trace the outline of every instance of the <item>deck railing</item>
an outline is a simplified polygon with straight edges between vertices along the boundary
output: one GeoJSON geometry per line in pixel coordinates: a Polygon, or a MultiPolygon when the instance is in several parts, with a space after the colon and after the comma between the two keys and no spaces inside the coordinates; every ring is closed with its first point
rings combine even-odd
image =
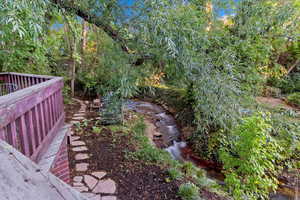
{"type": "Polygon", "coordinates": [[[0,96],[0,139],[4,140],[33,160],[37,161],[42,152],[46,150],[58,130],[63,124],[64,120],[63,101],[62,93],[63,83],[62,78],[58,77],[36,75],[13,73],[0,73],[0,82],[5,83],[16,84],[19,90],[3,96],[0,96]]]}

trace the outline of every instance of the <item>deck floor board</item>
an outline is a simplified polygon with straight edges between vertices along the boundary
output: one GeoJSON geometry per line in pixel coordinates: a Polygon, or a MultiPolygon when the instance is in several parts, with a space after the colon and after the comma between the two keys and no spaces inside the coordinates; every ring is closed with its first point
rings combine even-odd
{"type": "Polygon", "coordinates": [[[28,158],[26,157],[4,141],[0,140],[0,162],[1,160],[0,169],[0,200],[89,200],[83,196],[77,191],[70,186],[66,184],[60,180],[51,173],[40,170],[39,166],[34,163],[28,158]]]}

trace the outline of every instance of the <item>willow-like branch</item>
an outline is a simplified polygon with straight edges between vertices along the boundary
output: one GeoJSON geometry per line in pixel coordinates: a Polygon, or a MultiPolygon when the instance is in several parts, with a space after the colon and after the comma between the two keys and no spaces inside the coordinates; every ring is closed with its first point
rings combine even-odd
{"type": "Polygon", "coordinates": [[[128,53],[130,52],[128,47],[127,47],[125,39],[121,37],[117,30],[113,29],[110,25],[105,22],[100,18],[92,14],[85,11],[78,6],[75,5],[70,3],[70,2],[63,0],[51,0],[51,2],[57,5],[61,8],[65,9],[65,10],[74,14],[80,17],[86,21],[90,23],[95,25],[100,28],[109,36],[115,41],[119,43],[120,43],[121,47],[124,51],[128,53]]]}

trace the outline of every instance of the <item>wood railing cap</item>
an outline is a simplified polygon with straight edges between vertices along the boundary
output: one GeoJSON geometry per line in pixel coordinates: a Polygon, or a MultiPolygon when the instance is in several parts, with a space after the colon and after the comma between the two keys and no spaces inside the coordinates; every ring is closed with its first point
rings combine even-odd
{"type": "Polygon", "coordinates": [[[45,75],[29,74],[24,73],[10,72],[4,72],[0,73],[0,75],[14,75],[23,76],[37,78],[44,78],[49,79],[56,78],[55,76],[45,75]]]}
{"type": "Polygon", "coordinates": [[[28,87],[17,91],[7,95],[1,96],[0,97],[0,110],[2,107],[6,107],[8,104],[12,104],[15,102],[19,101],[25,97],[29,96],[43,89],[48,87],[57,82],[59,82],[63,80],[63,78],[61,77],[53,77],[53,78],[44,82],[37,84],[28,87]]]}

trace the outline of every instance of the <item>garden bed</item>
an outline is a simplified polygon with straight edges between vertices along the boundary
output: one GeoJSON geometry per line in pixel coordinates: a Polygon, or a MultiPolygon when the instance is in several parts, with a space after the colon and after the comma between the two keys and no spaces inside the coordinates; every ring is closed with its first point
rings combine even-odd
{"type": "MultiPolygon", "coordinates": [[[[130,139],[128,134],[125,134],[121,131],[112,131],[109,127],[101,126],[101,130],[100,133],[94,133],[93,128],[97,122],[94,113],[89,113],[87,126],[77,130],[75,130],[75,135],[80,136],[81,140],[86,143],[90,154],[90,158],[84,162],[90,163],[87,173],[94,171],[106,171],[107,173],[106,177],[115,180],[117,185],[117,194],[118,200],[140,200],[144,199],[163,200],[176,200],[182,199],[176,195],[181,181],[169,181],[167,170],[162,169],[158,166],[147,164],[141,161],[129,159],[127,152],[134,151],[134,145],[129,143],[130,139]]],[[[74,170],[76,162],[74,151],[70,151],[70,158],[71,176],[73,177],[82,175],[81,173],[74,170]]]]}

